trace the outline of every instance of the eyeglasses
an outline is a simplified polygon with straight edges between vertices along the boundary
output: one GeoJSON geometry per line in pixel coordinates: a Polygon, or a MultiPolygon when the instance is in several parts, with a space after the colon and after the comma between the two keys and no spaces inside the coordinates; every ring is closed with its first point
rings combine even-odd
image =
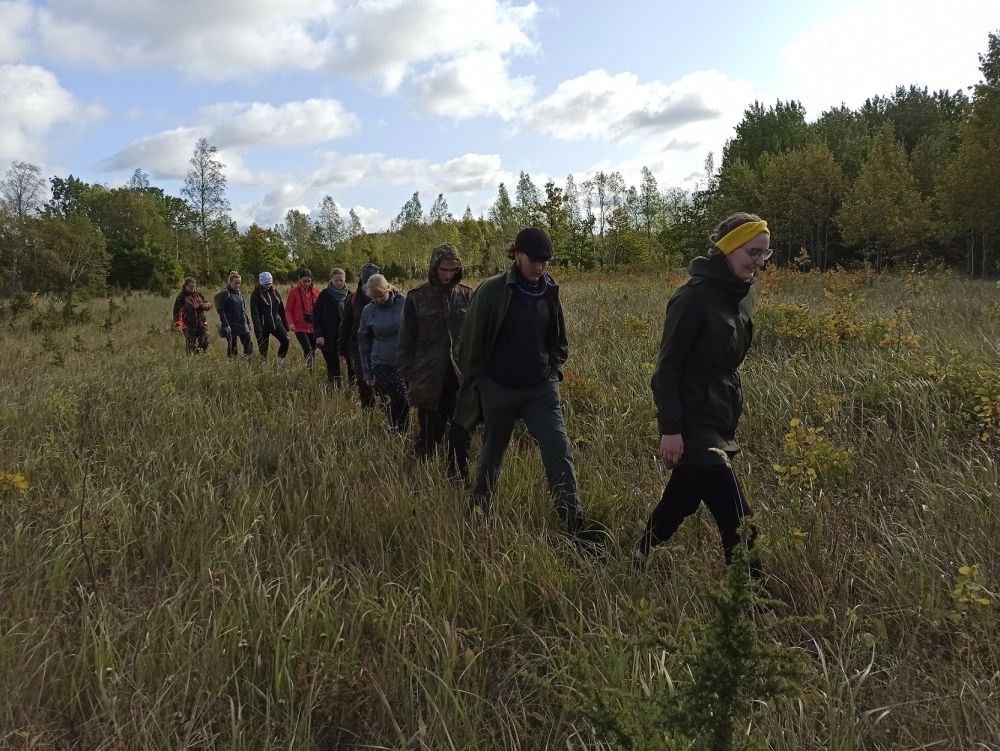
{"type": "Polygon", "coordinates": [[[757,248],[746,248],[746,252],[748,256],[754,259],[761,259],[765,261],[771,258],[773,254],[773,250],[769,248],[765,249],[757,248]]]}

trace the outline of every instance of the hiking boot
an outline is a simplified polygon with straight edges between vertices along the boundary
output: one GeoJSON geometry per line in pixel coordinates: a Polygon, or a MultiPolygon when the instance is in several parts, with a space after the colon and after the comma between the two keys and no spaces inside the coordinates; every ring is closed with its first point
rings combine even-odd
{"type": "Polygon", "coordinates": [[[588,520],[581,516],[575,516],[567,520],[567,530],[580,550],[585,554],[597,557],[602,557],[606,554],[610,539],[610,535],[606,527],[598,521],[588,520]]]}

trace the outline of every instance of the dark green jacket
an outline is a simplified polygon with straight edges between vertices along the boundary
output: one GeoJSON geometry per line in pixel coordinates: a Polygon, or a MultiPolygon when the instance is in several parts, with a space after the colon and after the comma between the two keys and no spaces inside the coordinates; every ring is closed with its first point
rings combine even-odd
{"type": "Polygon", "coordinates": [[[437,281],[437,266],[446,259],[461,263],[460,257],[448,246],[439,246],[432,254],[427,282],[409,291],[404,305],[397,348],[397,369],[407,384],[407,400],[414,409],[438,410],[443,385],[448,367],[457,370],[456,360],[461,338],[462,327],[470,302],[471,288],[461,283],[462,269],[458,269],[451,284],[444,286],[437,281]]]}
{"type": "MultiPolygon", "coordinates": [[[[516,279],[516,271],[513,264],[508,271],[487,279],[474,291],[464,323],[457,362],[461,384],[455,412],[454,421],[470,431],[481,421],[482,413],[478,381],[492,351],[496,336],[507,313],[516,279]]],[[[563,313],[559,297],[559,288],[546,273],[548,284],[546,298],[550,306],[549,327],[546,343],[550,366],[561,381],[562,375],[561,368],[568,356],[568,343],[563,313]]]]}
{"type": "Polygon", "coordinates": [[[688,267],[692,278],[674,292],[668,303],[658,359],[651,383],[660,435],[681,434],[685,444],[681,464],[703,465],[723,463],[723,458],[707,450],[714,447],[734,455],[740,448],[734,436],[744,404],[738,370],[749,349],[753,334],[751,284],[736,277],[721,252],[713,251],[706,257],[696,258],[688,267]]]}

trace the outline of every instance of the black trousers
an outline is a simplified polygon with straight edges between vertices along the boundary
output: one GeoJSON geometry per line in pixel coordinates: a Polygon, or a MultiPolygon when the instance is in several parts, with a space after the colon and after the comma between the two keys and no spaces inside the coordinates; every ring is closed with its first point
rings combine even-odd
{"type": "Polygon", "coordinates": [[[289,340],[287,334],[283,328],[276,331],[261,331],[256,334],[256,339],[260,357],[265,360],[268,356],[270,336],[274,336],[278,340],[279,346],[277,357],[282,360],[287,354],[289,347],[289,340]]]}
{"type": "Polygon", "coordinates": [[[230,359],[236,357],[238,353],[238,348],[237,343],[241,341],[243,348],[243,357],[251,357],[253,353],[253,345],[249,331],[235,332],[231,332],[226,335],[227,347],[227,355],[230,359]]]}
{"type": "Polygon", "coordinates": [[[209,343],[209,336],[206,328],[188,328],[184,331],[186,347],[186,353],[190,355],[207,351],[209,343]]]}
{"type": "Polygon", "coordinates": [[[452,421],[459,387],[458,380],[453,368],[449,367],[446,374],[437,410],[418,408],[419,431],[415,446],[415,453],[418,458],[425,459],[431,457],[447,436],[449,474],[467,480],[469,472],[469,449],[471,437],[468,431],[452,421]]]}
{"type": "MultiPolygon", "coordinates": [[[[744,494],[731,467],[723,465],[699,466],[682,465],[673,470],[659,503],[651,514],[639,545],[643,553],[648,553],[651,547],[667,541],[676,531],[684,520],[696,511],[701,501],[705,502],[718,527],[727,563],[731,562],[734,548],[740,543],[739,528],[744,518],[752,515],[744,494]]],[[[749,547],[753,545],[755,533],[751,528],[747,542],[749,547]]]]}
{"type": "Polygon", "coordinates": [[[316,349],[315,334],[311,332],[307,333],[296,331],[295,335],[298,342],[303,349],[304,357],[306,364],[311,367],[313,363],[316,349]]]}
{"type": "Polygon", "coordinates": [[[340,358],[337,350],[333,350],[321,349],[327,368],[327,376],[329,385],[338,389],[341,382],[341,373],[340,358]]]}
{"type": "Polygon", "coordinates": [[[368,410],[373,408],[375,404],[375,389],[367,384],[364,379],[360,353],[356,344],[352,344],[349,349],[349,372],[353,373],[352,377],[356,379],[360,402],[363,409],[368,410]]]}
{"type": "Polygon", "coordinates": [[[387,365],[373,365],[372,370],[372,376],[375,381],[377,393],[388,400],[389,428],[394,432],[405,433],[408,425],[409,411],[409,405],[406,399],[406,388],[405,383],[394,366],[387,365]]]}

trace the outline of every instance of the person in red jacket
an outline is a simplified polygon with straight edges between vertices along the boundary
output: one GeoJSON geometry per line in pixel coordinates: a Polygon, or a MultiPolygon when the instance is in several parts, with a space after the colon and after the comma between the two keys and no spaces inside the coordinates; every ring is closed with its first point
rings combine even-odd
{"type": "Polygon", "coordinates": [[[316,344],[313,323],[313,308],[320,293],[314,288],[311,272],[305,268],[300,268],[297,274],[298,280],[296,286],[289,292],[286,302],[286,316],[291,329],[303,350],[306,364],[311,368],[316,350],[316,344]]]}

